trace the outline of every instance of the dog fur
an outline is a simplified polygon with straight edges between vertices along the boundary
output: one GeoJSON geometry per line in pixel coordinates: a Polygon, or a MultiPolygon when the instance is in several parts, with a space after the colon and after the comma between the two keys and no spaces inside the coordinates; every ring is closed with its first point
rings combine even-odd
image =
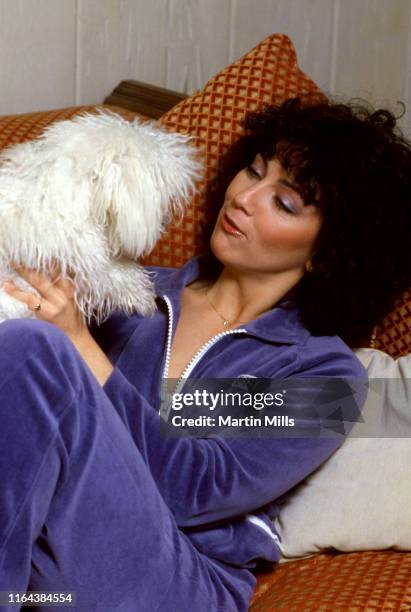
{"type": "MultiPolygon", "coordinates": [[[[5,150],[0,155],[0,288],[5,279],[11,279],[23,289],[36,291],[14,273],[16,267],[29,267],[46,273],[57,264],[63,277],[71,277],[74,283],[76,304],[89,322],[93,316],[99,323],[118,308],[128,314],[135,312],[146,315],[155,310],[153,289],[149,274],[135,260],[151,251],[174,212],[182,214],[200,171],[195,149],[187,136],[167,132],[154,123],[135,120],[131,123],[113,113],[104,111],[96,115],[86,114],[51,125],[40,138],[5,150]]],[[[29,309],[0,289],[0,319],[34,316],[29,309]]]]}

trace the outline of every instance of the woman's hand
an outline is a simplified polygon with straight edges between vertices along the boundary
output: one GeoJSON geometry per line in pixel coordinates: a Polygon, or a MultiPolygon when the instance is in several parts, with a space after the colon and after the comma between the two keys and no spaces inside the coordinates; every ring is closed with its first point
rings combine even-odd
{"type": "Polygon", "coordinates": [[[11,281],[4,283],[3,288],[9,295],[27,305],[28,308],[36,314],[36,318],[52,323],[66,333],[73,342],[83,336],[90,335],[83,316],[75,304],[73,283],[70,278],[65,279],[61,278],[59,269],[55,268],[50,271],[50,277],[45,274],[26,268],[17,268],[15,272],[31,285],[40,294],[40,298],[30,292],[22,290],[11,281]]]}
{"type": "Polygon", "coordinates": [[[6,281],[3,285],[3,289],[12,297],[27,305],[29,309],[35,312],[36,318],[53,324],[60,328],[70,339],[99,382],[103,386],[113,369],[111,363],[90,334],[84,316],[77,308],[74,297],[74,288],[71,279],[62,279],[58,268],[51,269],[49,276],[31,269],[20,268],[15,271],[34,288],[38,291],[40,298],[30,292],[21,290],[11,281],[6,281]]]}

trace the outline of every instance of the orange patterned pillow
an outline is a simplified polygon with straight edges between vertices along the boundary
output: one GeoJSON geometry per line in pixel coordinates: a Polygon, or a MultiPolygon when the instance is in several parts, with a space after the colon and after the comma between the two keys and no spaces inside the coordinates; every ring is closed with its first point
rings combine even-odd
{"type": "Polygon", "coordinates": [[[378,349],[386,352],[395,358],[403,356],[411,352],[411,289],[406,291],[397,299],[394,310],[384,318],[384,320],[378,325],[374,331],[375,337],[372,346],[378,349]]]}
{"type": "Polygon", "coordinates": [[[324,101],[325,97],[312,80],[298,68],[296,53],[289,38],[281,34],[275,34],[268,37],[243,57],[239,59],[214,77],[207,83],[203,90],[182,101],[163,116],[160,121],[169,129],[193,135],[195,144],[203,151],[206,171],[205,179],[181,223],[174,223],[147,260],[148,263],[166,266],[178,267],[203,248],[199,231],[206,183],[213,177],[221,154],[227,149],[229,144],[241,133],[241,122],[247,112],[257,110],[271,103],[279,103],[285,99],[298,96],[305,100],[316,101],[324,101]]]}
{"type": "MultiPolygon", "coordinates": [[[[69,107],[61,109],[35,112],[23,114],[0,116],[0,149],[2,149],[19,143],[37,138],[48,126],[57,121],[61,121],[70,119],[79,113],[88,112],[95,112],[99,108],[103,109],[106,107],[101,105],[99,106],[81,106],[69,107]]],[[[121,115],[130,121],[138,114],[118,107],[110,106],[111,110],[121,115]]]]}

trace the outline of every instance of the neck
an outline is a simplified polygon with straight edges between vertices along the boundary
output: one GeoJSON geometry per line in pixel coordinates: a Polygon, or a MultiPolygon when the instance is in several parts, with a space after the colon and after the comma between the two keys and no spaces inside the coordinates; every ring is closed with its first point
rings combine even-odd
{"type": "Polygon", "coordinates": [[[253,274],[248,276],[236,274],[224,267],[220,275],[214,283],[206,289],[208,299],[222,320],[228,321],[227,326],[234,324],[247,323],[273,308],[300,279],[293,279],[291,283],[289,276],[281,275],[265,277],[253,274]]]}

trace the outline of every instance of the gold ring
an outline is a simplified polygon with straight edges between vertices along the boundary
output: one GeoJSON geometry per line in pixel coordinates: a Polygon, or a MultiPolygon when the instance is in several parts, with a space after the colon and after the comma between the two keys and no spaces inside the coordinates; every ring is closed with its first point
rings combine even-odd
{"type": "Polygon", "coordinates": [[[41,309],[41,302],[39,302],[32,310],[36,312],[40,311],[41,309]]]}

